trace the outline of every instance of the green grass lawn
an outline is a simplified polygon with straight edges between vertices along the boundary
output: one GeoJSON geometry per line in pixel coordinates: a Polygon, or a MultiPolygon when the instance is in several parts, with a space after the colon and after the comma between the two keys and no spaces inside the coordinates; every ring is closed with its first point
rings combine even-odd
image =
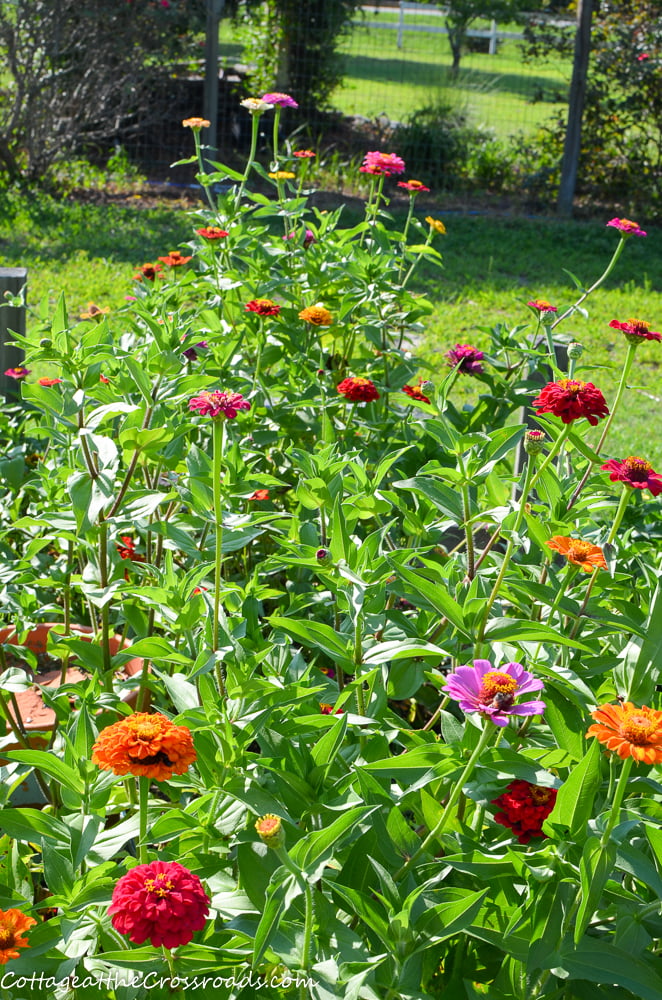
{"type": "MultiPolygon", "coordinates": [[[[602,273],[616,245],[617,235],[602,223],[520,218],[503,219],[445,214],[438,206],[433,214],[444,219],[449,233],[436,242],[444,257],[444,271],[419,271],[417,290],[425,293],[434,305],[420,349],[433,377],[446,369],[443,353],[458,342],[487,347],[488,335],[481,329],[500,323],[514,325],[531,320],[525,304],[532,296],[545,298],[562,309],[575,300],[574,286],[562,268],[567,268],[588,285],[602,273]]],[[[132,276],[137,265],[169,252],[191,237],[192,226],[186,211],[171,208],[145,209],[57,202],[45,197],[1,196],[0,201],[0,266],[25,266],[29,269],[28,302],[33,310],[46,295],[53,307],[62,288],[72,314],[81,313],[91,299],[101,306],[121,307],[132,288],[132,276]]],[[[571,334],[587,348],[577,375],[600,385],[608,399],[613,396],[624,354],[623,336],[608,326],[610,320],[636,317],[653,322],[653,328],[662,331],[662,230],[648,228],[647,239],[631,238],[607,285],[587,301],[588,319],[576,315],[559,329],[571,334]]],[[[630,383],[635,387],[616,422],[609,453],[619,456],[640,453],[662,466],[662,446],[655,417],[662,397],[662,345],[652,342],[639,347],[630,383]]],[[[469,396],[478,386],[467,379],[459,381],[457,391],[469,396]]]]}

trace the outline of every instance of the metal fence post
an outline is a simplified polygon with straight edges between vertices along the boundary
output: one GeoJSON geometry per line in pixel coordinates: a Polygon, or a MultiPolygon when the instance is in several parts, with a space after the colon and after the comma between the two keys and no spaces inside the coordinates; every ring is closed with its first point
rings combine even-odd
{"type": "Polygon", "coordinates": [[[401,49],[403,45],[404,20],[405,12],[404,4],[403,0],[400,0],[399,7],[399,17],[397,35],[397,48],[401,49]]]}
{"type": "Polygon", "coordinates": [[[489,47],[489,54],[494,56],[497,52],[497,25],[496,20],[492,19],[490,28],[489,47]]]}
{"type": "Polygon", "coordinates": [[[21,348],[8,345],[14,338],[14,334],[25,337],[26,325],[26,310],[24,306],[13,306],[5,305],[7,293],[13,296],[18,296],[27,283],[27,268],[0,268],[0,394],[5,397],[16,397],[19,382],[3,374],[8,369],[18,367],[23,363],[24,353],[21,348]]]}

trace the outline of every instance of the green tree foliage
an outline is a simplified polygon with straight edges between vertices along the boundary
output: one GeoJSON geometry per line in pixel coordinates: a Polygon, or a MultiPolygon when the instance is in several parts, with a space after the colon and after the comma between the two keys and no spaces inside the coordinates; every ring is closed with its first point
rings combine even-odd
{"type": "Polygon", "coordinates": [[[451,0],[451,2],[440,4],[446,13],[445,22],[452,54],[452,67],[451,72],[455,75],[459,71],[462,54],[466,43],[468,29],[473,22],[482,18],[493,19],[501,23],[516,20],[524,10],[530,10],[537,5],[529,0],[451,0]]]}

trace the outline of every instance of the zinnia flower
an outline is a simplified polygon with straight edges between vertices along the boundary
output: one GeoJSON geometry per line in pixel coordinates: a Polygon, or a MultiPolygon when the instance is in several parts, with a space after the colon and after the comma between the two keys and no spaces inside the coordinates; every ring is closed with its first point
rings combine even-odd
{"type": "Polygon", "coordinates": [[[192,258],[192,256],[183,256],[179,250],[169,251],[168,256],[161,256],[157,258],[168,266],[173,268],[181,266],[189,262],[192,258]]]}
{"type": "Polygon", "coordinates": [[[196,230],[196,233],[206,239],[212,241],[227,237],[229,235],[228,231],[222,229],[218,227],[211,226],[209,227],[204,227],[196,230]]]}
{"type": "Polygon", "coordinates": [[[550,413],[561,418],[565,425],[577,419],[586,417],[592,426],[597,425],[598,421],[610,414],[603,393],[592,383],[563,378],[556,382],[548,383],[533,402],[533,406],[538,407],[536,414],[550,413]]]}
{"type": "Polygon", "coordinates": [[[535,456],[541,454],[544,449],[546,435],[544,431],[535,429],[526,432],[524,436],[524,447],[525,451],[528,455],[535,456]]]}
{"type": "Polygon", "coordinates": [[[586,572],[592,572],[596,567],[607,569],[605,558],[601,548],[587,541],[565,536],[554,536],[546,542],[549,547],[564,555],[569,563],[580,567],[586,572]]]}
{"type": "Polygon", "coordinates": [[[526,844],[534,837],[547,837],[542,828],[542,824],[552,811],[555,804],[557,793],[556,789],[534,785],[524,780],[511,781],[504,793],[491,802],[501,810],[493,816],[496,822],[511,829],[521,844],[526,844]]]}
{"type": "Polygon", "coordinates": [[[240,105],[248,110],[252,114],[260,114],[273,108],[273,105],[260,98],[248,98],[240,102],[240,105]]]}
{"type": "MultiPolygon", "coordinates": [[[[312,230],[306,229],[304,233],[303,248],[307,249],[311,244],[316,242],[316,238],[312,230]]],[[[296,231],[292,231],[281,238],[285,240],[295,239],[297,235],[296,231]]]]}
{"type": "Polygon", "coordinates": [[[622,322],[615,320],[610,321],[609,326],[622,331],[629,343],[637,345],[645,340],[662,341],[662,333],[650,331],[651,323],[631,317],[629,320],[622,322]]]}
{"type": "Polygon", "coordinates": [[[210,391],[204,390],[200,395],[189,400],[189,409],[193,411],[198,410],[201,415],[208,415],[215,418],[235,419],[240,410],[250,410],[250,404],[240,393],[228,392],[218,390],[210,391]]]}
{"type": "Polygon", "coordinates": [[[134,275],[134,280],[141,281],[145,280],[154,281],[157,276],[164,276],[161,274],[163,265],[160,263],[145,263],[140,268],[138,273],[134,275]]]}
{"type": "Polygon", "coordinates": [[[198,876],[176,862],[153,861],[149,864],[134,867],[116,883],[108,913],[112,916],[113,927],[137,945],[149,940],[153,947],[173,948],[190,943],[195,932],[203,928],[207,919],[210,901],[198,876]]]}
{"type": "Polygon", "coordinates": [[[595,736],[600,742],[623,759],[631,757],[635,760],[650,764],[662,764],[662,711],[643,706],[639,708],[629,702],[613,705],[609,704],[601,706],[590,714],[597,723],[590,726],[587,732],[587,737],[595,736]]]}
{"type": "Polygon", "coordinates": [[[271,300],[267,298],[257,298],[246,303],[245,310],[252,312],[264,317],[269,316],[277,316],[281,310],[281,306],[275,303],[271,300]]]}
{"type": "Polygon", "coordinates": [[[4,371],[4,375],[15,380],[19,381],[26,378],[32,371],[23,366],[17,366],[19,367],[10,368],[4,371]]]}
{"type": "Polygon", "coordinates": [[[543,701],[530,701],[515,705],[515,698],[522,694],[543,689],[543,682],[525,670],[522,664],[511,662],[498,669],[493,669],[489,660],[473,660],[473,666],[465,665],[459,667],[446,678],[445,693],[458,702],[461,709],[465,712],[479,712],[498,726],[507,726],[509,715],[522,716],[542,715],[546,707],[543,701]]]}
{"type": "Polygon", "coordinates": [[[418,180],[411,180],[398,182],[398,186],[414,194],[421,192],[428,192],[431,190],[418,180]]]}
{"type": "Polygon", "coordinates": [[[59,378],[53,378],[43,377],[38,379],[38,384],[42,386],[49,387],[57,384],[61,384],[63,380],[59,378]]]}
{"type": "Polygon", "coordinates": [[[456,344],[455,348],[448,351],[445,356],[448,360],[449,366],[454,368],[459,366],[458,372],[472,376],[480,374],[484,371],[484,366],[480,363],[484,357],[483,352],[469,345],[456,344]]]}
{"type": "Polygon", "coordinates": [[[145,556],[137,552],[136,553],[135,542],[131,536],[126,535],[124,536],[120,536],[120,543],[116,544],[117,550],[120,556],[120,558],[137,562],[145,562],[145,556]]]}
{"type": "Polygon", "coordinates": [[[288,94],[277,92],[271,92],[263,95],[261,100],[272,106],[281,107],[298,108],[298,103],[288,94]]]}
{"type": "Polygon", "coordinates": [[[106,314],[110,313],[110,307],[104,307],[102,308],[98,306],[93,302],[88,302],[87,311],[80,314],[80,318],[84,320],[89,319],[100,319],[106,314]]]}
{"type": "Polygon", "coordinates": [[[273,814],[267,814],[258,819],[255,824],[255,828],[261,840],[269,847],[275,849],[283,846],[285,839],[285,834],[282,828],[282,823],[281,818],[273,814]]]}
{"type": "Polygon", "coordinates": [[[332,322],[332,315],[327,309],[319,305],[315,305],[305,308],[299,312],[299,318],[315,326],[329,326],[332,322]]]}
{"type": "Polygon", "coordinates": [[[625,235],[647,236],[646,232],[640,229],[638,223],[627,219],[615,218],[607,222],[606,226],[615,228],[625,235]]]}
{"type": "Polygon", "coordinates": [[[402,174],[405,169],[405,163],[400,157],[392,153],[385,153],[374,151],[367,153],[361,166],[360,171],[374,175],[392,176],[402,174]]]}
{"type": "Polygon", "coordinates": [[[194,344],[182,351],[183,356],[187,358],[190,361],[195,361],[199,351],[204,350],[208,348],[208,342],[202,341],[194,344]]]}
{"type": "Polygon", "coordinates": [[[248,498],[249,501],[262,501],[269,500],[270,495],[268,489],[258,489],[251,494],[248,498]]]}
{"type": "Polygon", "coordinates": [[[535,299],[528,302],[527,305],[533,309],[537,310],[539,313],[552,312],[554,313],[558,311],[557,307],[550,304],[547,300],[541,299],[535,299]]]}
{"type": "Polygon", "coordinates": [[[191,128],[196,129],[206,128],[210,127],[210,121],[199,117],[192,117],[186,119],[182,121],[182,126],[191,128]]]}
{"type": "Polygon", "coordinates": [[[302,159],[310,159],[315,157],[316,153],[309,149],[294,151],[292,155],[297,158],[302,159]]]}
{"type": "Polygon", "coordinates": [[[424,403],[430,404],[431,400],[424,394],[418,386],[412,386],[406,385],[402,387],[402,392],[411,397],[411,398],[424,403]]]}
{"type": "Polygon", "coordinates": [[[135,713],[103,729],[93,747],[92,760],[103,770],[110,770],[117,775],[131,774],[138,777],[143,776],[159,781],[169,780],[173,774],[183,774],[197,758],[190,730],[185,726],[178,726],[161,714],[135,713]]]}
{"type": "Polygon", "coordinates": [[[336,714],[344,714],[344,710],[341,708],[334,709],[334,706],[328,703],[320,703],[320,710],[321,714],[327,715],[336,714]]]}
{"type": "Polygon", "coordinates": [[[12,908],[5,911],[0,910],[0,965],[5,965],[8,961],[19,957],[18,948],[29,947],[29,941],[22,935],[38,922],[17,909],[12,908]]]}
{"type": "Polygon", "coordinates": [[[446,228],[442,221],[429,216],[424,219],[434,231],[435,230],[438,234],[443,235],[447,232],[446,228]]]}
{"type": "Polygon", "coordinates": [[[654,471],[652,465],[645,460],[636,456],[630,456],[620,462],[613,459],[601,466],[601,471],[608,471],[612,482],[621,481],[625,486],[642,490],[647,489],[651,492],[653,496],[658,496],[662,491],[662,475],[654,471]]]}
{"type": "Polygon", "coordinates": [[[295,173],[291,171],[280,170],[275,172],[270,172],[268,176],[273,179],[280,180],[286,180],[295,178],[295,173]]]}
{"type": "Polygon", "coordinates": [[[342,395],[351,402],[370,402],[379,399],[380,395],[372,381],[363,377],[348,377],[341,381],[337,387],[337,392],[342,395]]]}

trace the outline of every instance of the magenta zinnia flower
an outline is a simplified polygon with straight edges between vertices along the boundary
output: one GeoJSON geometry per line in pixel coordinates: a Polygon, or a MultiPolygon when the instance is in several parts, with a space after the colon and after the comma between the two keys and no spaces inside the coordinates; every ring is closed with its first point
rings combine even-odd
{"type": "Polygon", "coordinates": [[[563,378],[556,382],[548,383],[532,403],[537,409],[536,414],[550,413],[561,418],[565,425],[585,416],[592,426],[596,426],[599,420],[607,416],[609,412],[603,393],[593,383],[563,378]]]}
{"type": "Polygon", "coordinates": [[[375,151],[367,153],[359,171],[375,175],[391,176],[402,174],[405,169],[405,163],[400,157],[392,153],[385,153],[375,151]]]}
{"type": "Polygon", "coordinates": [[[202,391],[198,396],[189,399],[189,409],[193,411],[198,410],[201,415],[206,415],[217,418],[233,419],[237,417],[239,410],[250,410],[250,403],[238,393],[216,390],[212,391],[202,391]]]}
{"type": "Polygon", "coordinates": [[[118,881],[113,892],[111,905],[109,910],[114,928],[138,945],[149,940],[154,947],[174,948],[189,943],[195,932],[202,929],[206,923],[210,901],[198,876],[176,862],[153,861],[149,864],[134,867],[118,881]]]}
{"type": "Polygon", "coordinates": [[[634,318],[624,321],[620,321],[614,320],[610,321],[609,326],[622,331],[629,342],[636,345],[644,340],[662,341],[662,334],[651,330],[651,323],[634,318]]]}
{"type": "Polygon", "coordinates": [[[421,192],[428,192],[431,190],[418,180],[411,180],[409,181],[404,181],[398,182],[398,186],[414,194],[421,192]]]}
{"type": "Polygon", "coordinates": [[[527,302],[527,305],[540,313],[553,312],[557,312],[558,308],[550,304],[547,300],[541,299],[535,299],[527,302]]]}
{"type": "Polygon", "coordinates": [[[613,218],[605,226],[615,228],[625,235],[633,235],[646,237],[647,233],[639,228],[639,223],[623,218],[613,218]]]}
{"type": "Polygon", "coordinates": [[[194,344],[186,348],[182,352],[183,356],[187,358],[190,361],[195,361],[199,351],[204,350],[208,348],[208,344],[205,340],[194,344]]]}
{"type": "Polygon", "coordinates": [[[30,374],[31,370],[23,366],[11,368],[4,371],[4,375],[15,380],[23,380],[30,374]]]}
{"type": "Polygon", "coordinates": [[[277,92],[263,94],[261,100],[273,106],[294,108],[298,108],[298,103],[288,94],[277,92]]]}
{"type": "Polygon", "coordinates": [[[480,363],[484,357],[483,352],[469,345],[456,344],[455,348],[448,351],[445,356],[448,360],[449,366],[454,368],[458,366],[461,373],[467,374],[473,376],[480,374],[484,371],[484,367],[480,363]]]}
{"type": "Polygon", "coordinates": [[[446,678],[445,693],[458,702],[460,707],[465,713],[478,712],[499,726],[507,726],[509,715],[522,716],[542,715],[546,707],[543,701],[530,701],[515,705],[515,699],[518,695],[543,689],[543,682],[525,670],[522,664],[511,662],[498,669],[494,669],[488,660],[473,660],[473,666],[465,665],[459,667],[446,678]]]}
{"type": "Polygon", "coordinates": [[[630,456],[620,462],[613,459],[601,466],[601,470],[610,472],[610,481],[616,482],[620,480],[626,487],[641,489],[648,489],[654,497],[662,493],[662,475],[654,471],[652,465],[647,461],[636,456],[630,456]]]}

